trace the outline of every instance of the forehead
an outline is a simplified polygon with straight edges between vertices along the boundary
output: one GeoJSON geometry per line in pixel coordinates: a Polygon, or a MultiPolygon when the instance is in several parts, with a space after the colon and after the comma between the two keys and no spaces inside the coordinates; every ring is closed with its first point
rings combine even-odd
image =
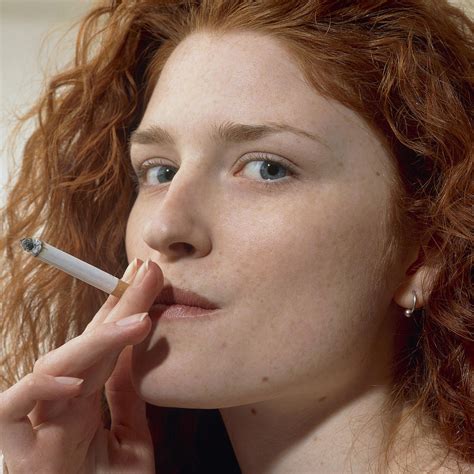
{"type": "Polygon", "coordinates": [[[287,123],[323,137],[335,155],[342,156],[355,147],[379,149],[380,143],[368,125],[354,112],[336,101],[323,97],[309,84],[290,53],[275,39],[252,32],[227,33],[220,35],[202,32],[192,34],[180,43],[167,60],[153,92],[139,128],[157,124],[162,125],[176,136],[203,133],[208,125],[230,121],[253,124],[272,122],[287,123]]]}
{"type": "Polygon", "coordinates": [[[218,36],[207,33],[198,33],[187,37],[176,49],[165,64],[158,85],[157,93],[165,96],[172,91],[184,94],[188,97],[194,95],[197,100],[204,95],[216,100],[220,99],[233,102],[243,102],[248,105],[256,101],[274,104],[292,96],[294,87],[304,87],[303,76],[284,49],[273,39],[251,33],[235,33],[218,36]]]}
{"type": "Polygon", "coordinates": [[[316,124],[321,124],[321,114],[331,114],[327,103],[313,88],[306,84],[302,73],[284,48],[271,38],[251,33],[235,33],[218,36],[207,33],[198,33],[190,36],[180,43],[166,63],[154,91],[144,118],[145,123],[151,113],[173,117],[178,113],[190,119],[205,116],[211,118],[215,113],[214,122],[224,119],[245,122],[258,122],[271,120],[284,122],[289,118],[295,119],[301,125],[309,125],[316,119],[316,124]]]}

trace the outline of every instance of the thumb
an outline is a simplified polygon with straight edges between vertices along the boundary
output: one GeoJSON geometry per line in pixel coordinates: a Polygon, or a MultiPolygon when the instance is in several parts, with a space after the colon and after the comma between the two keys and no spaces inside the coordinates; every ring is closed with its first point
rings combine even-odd
{"type": "Polygon", "coordinates": [[[131,361],[133,346],[128,344],[123,350],[118,357],[114,370],[105,385],[105,394],[109,407],[111,418],[111,426],[110,431],[122,439],[129,436],[135,439],[139,436],[151,439],[146,414],[146,402],[139,397],[132,383],[131,374],[131,361]]]}

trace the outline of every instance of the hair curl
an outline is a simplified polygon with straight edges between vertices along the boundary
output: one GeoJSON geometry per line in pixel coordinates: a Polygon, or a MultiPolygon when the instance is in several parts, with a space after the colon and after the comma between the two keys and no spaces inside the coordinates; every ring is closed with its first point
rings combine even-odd
{"type": "MultiPolygon", "coordinates": [[[[139,123],[165,61],[179,43],[191,33],[249,31],[270,36],[290,51],[310,84],[324,97],[334,99],[358,113],[387,145],[398,171],[399,193],[396,202],[396,227],[399,237],[422,244],[422,259],[418,264],[438,269],[426,306],[410,328],[393,365],[392,405],[408,404],[421,419],[428,420],[449,452],[464,462],[474,463],[474,321],[472,304],[473,224],[473,22],[467,15],[444,0],[309,0],[265,1],[225,0],[125,1],[113,0],[96,5],[80,22],[74,62],[49,80],[40,98],[21,119],[15,133],[30,119],[38,119],[34,130],[24,145],[21,167],[11,181],[7,202],[2,210],[1,267],[2,296],[1,305],[2,366],[1,383],[5,389],[32,369],[36,358],[82,332],[105,299],[105,294],[46,265],[39,265],[20,250],[18,240],[33,234],[111,273],[120,275],[127,265],[124,241],[126,220],[136,196],[128,154],[128,138],[139,123]]],[[[217,455],[208,446],[220,446],[225,458],[219,466],[222,472],[240,472],[217,410],[166,409],[147,406],[157,450],[157,472],[182,472],[185,449],[192,464],[209,467],[217,455]],[[216,422],[212,430],[201,422],[205,417],[216,422]]]]}

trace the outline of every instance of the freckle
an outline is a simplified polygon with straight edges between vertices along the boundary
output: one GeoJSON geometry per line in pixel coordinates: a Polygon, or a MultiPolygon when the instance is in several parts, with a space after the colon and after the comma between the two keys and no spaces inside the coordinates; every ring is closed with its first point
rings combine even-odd
{"type": "Polygon", "coordinates": [[[316,435],[313,439],[315,441],[318,439],[316,435]]]}
{"type": "Polygon", "coordinates": [[[376,175],[379,176],[380,176],[380,172],[378,171],[376,171],[376,175]]]}
{"type": "Polygon", "coordinates": [[[222,349],[227,347],[227,343],[225,342],[224,341],[221,345],[221,347],[222,349]]]}
{"type": "Polygon", "coordinates": [[[252,407],[251,412],[254,416],[256,414],[256,410],[253,408],[252,407]]]}
{"type": "Polygon", "coordinates": [[[268,381],[268,377],[263,377],[262,380],[264,382],[268,381]]]}
{"type": "Polygon", "coordinates": [[[324,400],[328,397],[324,396],[320,398],[319,397],[318,402],[320,402],[324,401],[324,400]]]}

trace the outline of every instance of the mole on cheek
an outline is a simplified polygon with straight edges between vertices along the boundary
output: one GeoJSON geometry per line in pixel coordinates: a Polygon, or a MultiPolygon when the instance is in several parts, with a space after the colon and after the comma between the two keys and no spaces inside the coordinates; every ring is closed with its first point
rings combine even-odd
{"type": "Polygon", "coordinates": [[[252,408],[251,411],[251,412],[254,416],[256,414],[256,410],[252,408]]]}
{"type": "Polygon", "coordinates": [[[264,382],[268,381],[268,377],[263,377],[262,380],[264,382]]]}

